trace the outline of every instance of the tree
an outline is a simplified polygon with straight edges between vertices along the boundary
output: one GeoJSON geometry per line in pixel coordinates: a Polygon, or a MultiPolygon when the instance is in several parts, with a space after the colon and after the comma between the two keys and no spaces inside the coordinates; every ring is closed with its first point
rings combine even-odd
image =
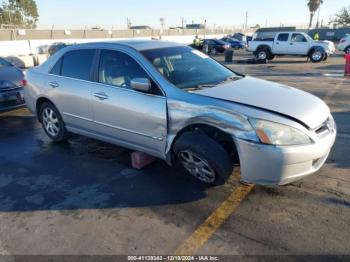
{"type": "Polygon", "coordinates": [[[350,5],[348,8],[344,8],[339,11],[335,16],[334,18],[330,20],[330,24],[331,23],[338,26],[346,26],[350,25],[350,5]]]}
{"type": "Polygon", "coordinates": [[[1,18],[0,19],[0,23],[3,24],[12,25],[17,27],[26,28],[35,28],[39,17],[37,6],[34,0],[9,0],[3,3],[1,7],[2,11],[0,14],[1,18]]]}
{"type": "Polygon", "coordinates": [[[309,8],[310,13],[309,28],[309,30],[312,26],[312,23],[314,16],[316,12],[319,8],[322,3],[323,5],[323,0],[307,0],[308,3],[307,4],[309,8]]]}

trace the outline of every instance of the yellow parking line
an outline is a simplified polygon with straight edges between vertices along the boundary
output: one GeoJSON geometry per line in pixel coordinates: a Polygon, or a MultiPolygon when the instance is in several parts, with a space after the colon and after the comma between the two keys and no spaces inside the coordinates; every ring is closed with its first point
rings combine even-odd
{"type": "Polygon", "coordinates": [[[255,186],[251,184],[240,184],[223,203],[219,206],[189,238],[176,250],[175,255],[192,255],[196,253],[208,240],[230,215],[234,212],[241,202],[255,186]]]}

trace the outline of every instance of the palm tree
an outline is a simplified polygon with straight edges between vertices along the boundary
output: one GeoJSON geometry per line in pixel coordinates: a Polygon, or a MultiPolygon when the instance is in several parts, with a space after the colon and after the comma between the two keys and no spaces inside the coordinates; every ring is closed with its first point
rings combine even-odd
{"type": "Polygon", "coordinates": [[[307,4],[309,8],[310,13],[309,30],[312,26],[312,23],[314,16],[316,12],[319,8],[322,3],[323,5],[323,0],[307,0],[308,2],[307,4]]]}

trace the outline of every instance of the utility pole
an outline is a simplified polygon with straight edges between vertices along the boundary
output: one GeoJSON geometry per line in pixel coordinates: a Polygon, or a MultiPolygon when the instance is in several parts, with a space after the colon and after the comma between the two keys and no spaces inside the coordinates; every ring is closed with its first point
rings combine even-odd
{"type": "Polygon", "coordinates": [[[163,17],[160,18],[161,29],[164,30],[165,20],[165,18],[163,17]]]}
{"type": "Polygon", "coordinates": [[[246,11],[246,16],[245,27],[245,31],[247,31],[248,27],[248,11],[246,11]]]}
{"type": "Polygon", "coordinates": [[[184,17],[182,17],[181,24],[182,30],[184,27],[184,26],[185,20],[184,22],[184,17]]]}
{"type": "Polygon", "coordinates": [[[126,18],[127,22],[127,29],[131,29],[130,28],[132,24],[131,21],[128,17],[126,18]]]}

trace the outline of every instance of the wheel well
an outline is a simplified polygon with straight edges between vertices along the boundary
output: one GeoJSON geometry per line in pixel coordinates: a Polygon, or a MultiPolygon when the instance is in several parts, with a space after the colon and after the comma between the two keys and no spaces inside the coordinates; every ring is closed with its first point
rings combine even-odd
{"type": "Polygon", "coordinates": [[[234,159],[234,163],[237,164],[239,163],[239,158],[237,150],[235,144],[231,135],[215,127],[205,124],[196,124],[185,127],[181,130],[176,136],[172,144],[171,149],[171,153],[173,148],[173,147],[177,140],[178,139],[180,138],[183,133],[188,132],[199,132],[206,135],[214,140],[222,146],[232,159],[234,159]]]}
{"type": "Polygon", "coordinates": [[[44,97],[42,97],[38,99],[36,103],[36,114],[39,121],[40,123],[41,121],[40,115],[39,113],[41,106],[44,102],[46,102],[53,103],[50,100],[44,97]]]}
{"type": "Polygon", "coordinates": [[[256,50],[258,53],[260,49],[261,50],[265,49],[269,51],[271,53],[272,53],[271,50],[271,48],[269,46],[265,45],[260,45],[262,46],[258,46],[258,48],[256,50]]]}
{"type": "Polygon", "coordinates": [[[324,48],[320,46],[315,46],[311,48],[308,53],[308,56],[310,56],[313,51],[318,49],[323,52],[326,53],[324,48]]]}

